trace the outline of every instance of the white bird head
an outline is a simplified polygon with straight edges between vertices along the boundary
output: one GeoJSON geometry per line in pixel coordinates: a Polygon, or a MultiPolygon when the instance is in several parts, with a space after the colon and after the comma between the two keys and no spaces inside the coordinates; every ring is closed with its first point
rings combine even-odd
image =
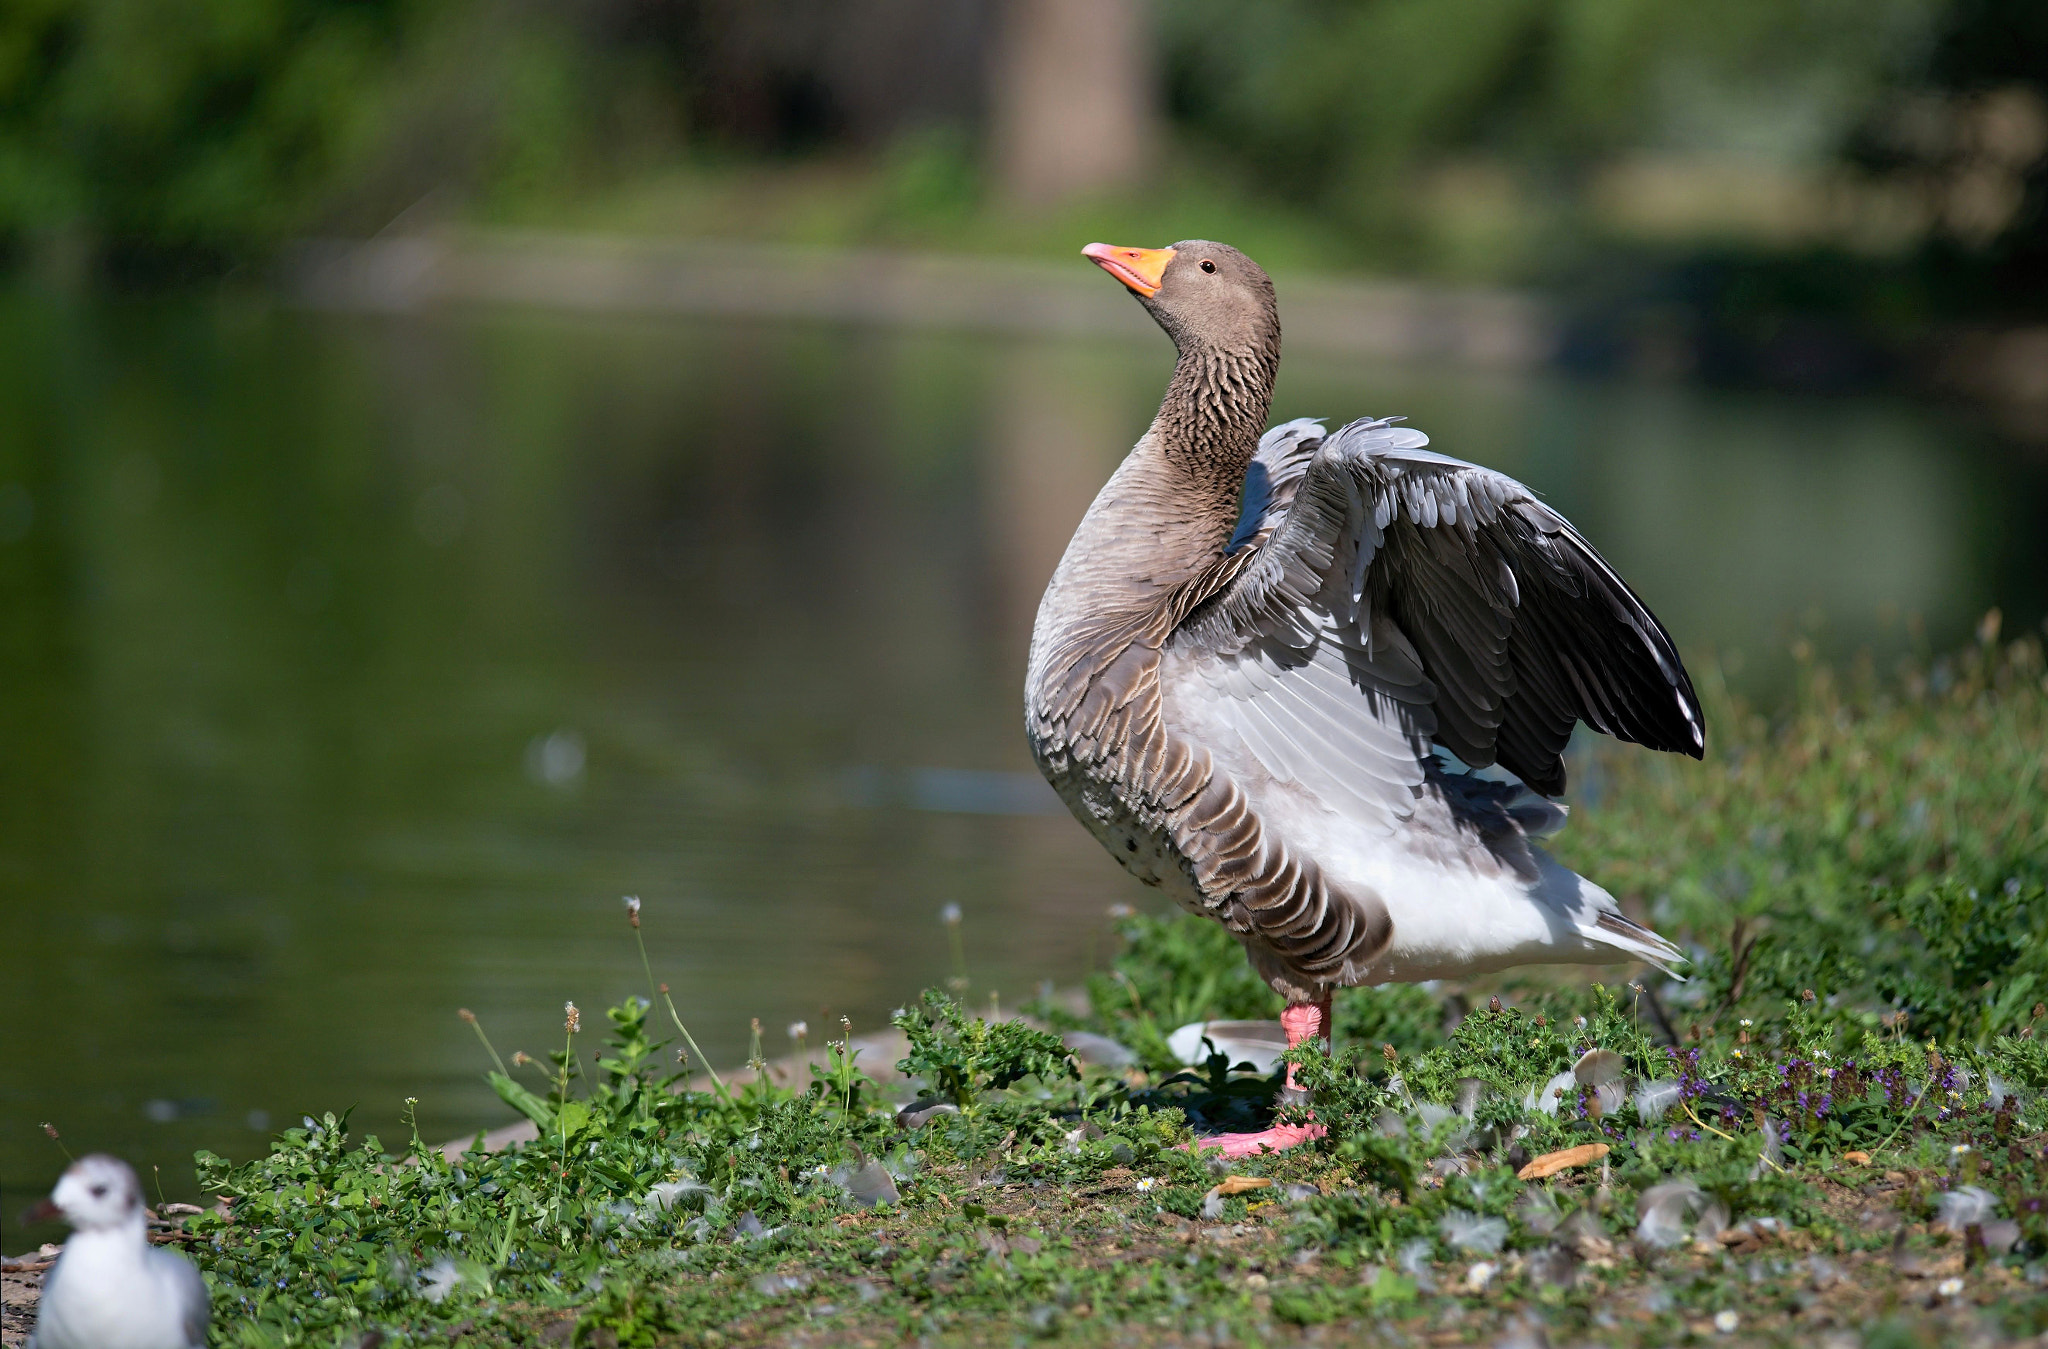
{"type": "Polygon", "coordinates": [[[64,1217],[75,1229],[86,1231],[114,1228],[141,1221],[143,1205],[138,1179],[128,1164],[108,1154],[91,1154],[76,1161],[62,1176],[45,1207],[64,1217]]]}

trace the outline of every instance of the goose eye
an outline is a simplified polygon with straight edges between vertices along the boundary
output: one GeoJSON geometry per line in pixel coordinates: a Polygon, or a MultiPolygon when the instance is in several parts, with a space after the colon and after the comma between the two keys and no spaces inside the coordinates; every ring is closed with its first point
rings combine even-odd
{"type": "Polygon", "coordinates": [[[1202,270],[1206,273],[1213,273],[1217,270],[1214,261],[1203,259],[1200,264],[1202,270]]]}
{"type": "Polygon", "coordinates": [[[90,1192],[94,1198],[100,1198],[105,1197],[107,1190],[107,1186],[103,1185],[92,1186],[90,1192]]]}

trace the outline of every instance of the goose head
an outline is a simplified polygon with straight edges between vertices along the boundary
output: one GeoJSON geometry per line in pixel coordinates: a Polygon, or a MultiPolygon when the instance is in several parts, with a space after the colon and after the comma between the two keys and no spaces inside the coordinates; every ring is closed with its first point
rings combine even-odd
{"type": "Polygon", "coordinates": [[[1249,257],[1229,245],[1203,240],[1186,240],[1164,248],[1152,249],[1091,243],[1081,253],[1125,285],[1184,353],[1266,351],[1278,346],[1279,325],[1273,285],[1265,272],[1249,257]]]}

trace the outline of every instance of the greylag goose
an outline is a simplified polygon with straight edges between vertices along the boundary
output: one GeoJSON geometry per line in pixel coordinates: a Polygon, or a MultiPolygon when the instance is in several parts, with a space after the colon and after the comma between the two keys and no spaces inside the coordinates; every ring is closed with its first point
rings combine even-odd
{"type": "MultiPolygon", "coordinates": [[[[1659,750],[1703,755],[1703,713],[1668,633],[1571,524],[1510,477],[1426,450],[1427,437],[1390,419],[1355,421],[1333,432],[1308,419],[1264,431],[1280,357],[1280,326],[1272,282],[1250,258],[1225,244],[1192,240],[1155,250],[1091,244],[1082,253],[1125,285],[1175,343],[1179,356],[1157,416],[1085,513],[1043,597],[1029,648],[1026,729],[1039,768],[1081,822],[1129,872],[1234,934],[1256,970],[1288,1003],[1282,1018],[1290,1045],[1327,1034],[1334,988],[1465,976],[1526,963],[1677,962],[1672,943],[1624,916],[1610,895],[1553,860],[1534,842],[1563,824],[1564,749],[1576,723],[1659,750]],[[1469,772],[1498,765],[1519,782],[1469,772]]],[[[1233,1156],[1294,1145],[1321,1131],[1313,1123],[1203,1140],[1233,1156]]],[[[1282,1101],[1303,1101],[1290,1068],[1282,1101]]]]}

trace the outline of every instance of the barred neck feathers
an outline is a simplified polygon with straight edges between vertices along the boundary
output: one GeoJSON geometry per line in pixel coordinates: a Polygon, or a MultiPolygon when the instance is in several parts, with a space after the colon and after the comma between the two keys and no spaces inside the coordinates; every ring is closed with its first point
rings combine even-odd
{"type": "Polygon", "coordinates": [[[1184,346],[1153,426],[1152,438],[1165,462],[1207,508],[1214,511],[1225,538],[1234,520],[1246,473],[1269,412],[1278,361],[1278,328],[1275,322],[1269,343],[1227,350],[1200,345],[1184,346]]]}

